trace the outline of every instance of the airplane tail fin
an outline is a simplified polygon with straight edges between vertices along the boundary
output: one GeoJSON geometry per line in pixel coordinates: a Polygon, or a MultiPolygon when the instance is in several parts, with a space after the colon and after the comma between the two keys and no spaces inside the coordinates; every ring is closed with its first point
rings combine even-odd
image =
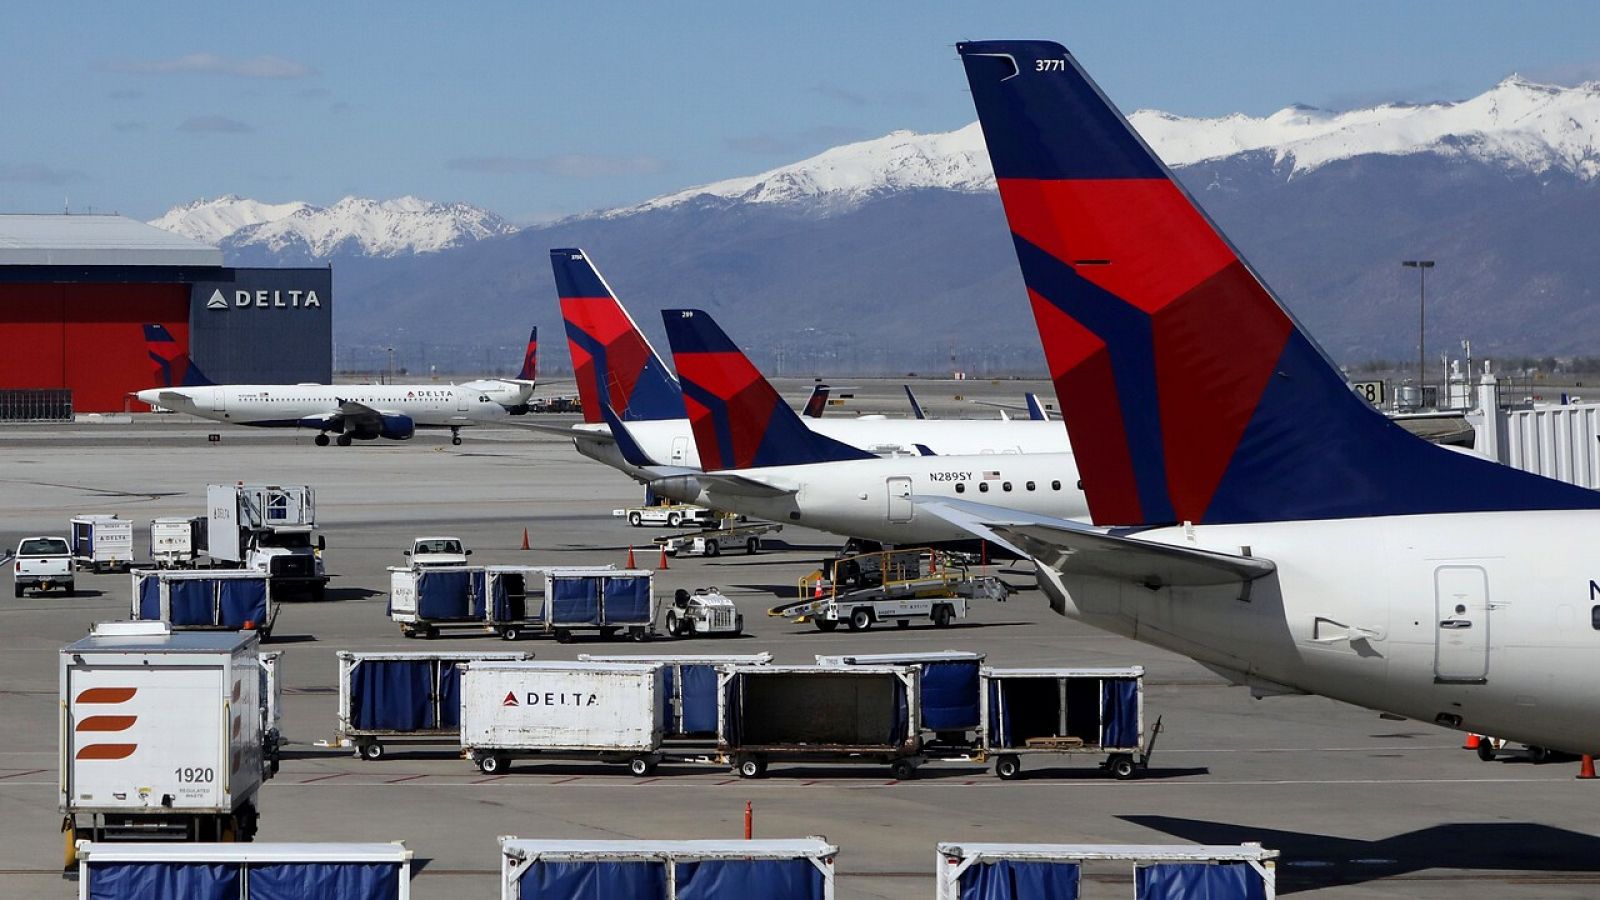
{"type": "Polygon", "coordinates": [[[904,390],[911,408],[914,419],[923,419],[927,418],[926,414],[912,391],[910,385],[904,385],[904,390]]]}
{"type": "Polygon", "coordinates": [[[145,340],[157,387],[208,386],[214,384],[193,362],[186,349],[179,343],[165,326],[157,323],[148,323],[143,326],[145,340]]]}
{"type": "Polygon", "coordinates": [[[582,249],[552,249],[550,255],[585,422],[603,422],[602,406],[609,403],[623,421],[679,419],[684,417],[681,388],[582,249]]]}
{"type": "Polygon", "coordinates": [[[818,384],[813,387],[812,392],[803,408],[802,414],[809,418],[822,418],[830,393],[829,385],[818,384]]]}
{"type": "Polygon", "coordinates": [[[958,44],[1093,520],[1106,525],[1245,522],[1472,511],[1595,508],[1600,494],[1438,447],[1411,435],[1356,397],[1342,376],[1065,49],[1045,41],[996,41],[958,44]]]}
{"type": "Polygon", "coordinates": [[[1038,395],[1032,392],[1025,393],[1030,420],[1038,421],[1048,421],[1049,417],[1038,395]]]}
{"type": "Polygon", "coordinates": [[[707,313],[697,310],[663,310],[663,318],[683,390],[685,406],[704,470],[709,471],[873,458],[871,453],[811,431],[707,313]]]}
{"type": "Polygon", "coordinates": [[[515,378],[521,381],[537,381],[537,346],[538,328],[535,326],[531,329],[521,368],[515,378]]]}

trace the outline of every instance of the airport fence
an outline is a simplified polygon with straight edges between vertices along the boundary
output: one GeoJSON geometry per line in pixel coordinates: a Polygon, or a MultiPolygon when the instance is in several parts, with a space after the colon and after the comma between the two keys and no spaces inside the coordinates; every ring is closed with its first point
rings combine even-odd
{"type": "Polygon", "coordinates": [[[71,389],[0,389],[0,422],[72,422],[74,417],[71,389]]]}

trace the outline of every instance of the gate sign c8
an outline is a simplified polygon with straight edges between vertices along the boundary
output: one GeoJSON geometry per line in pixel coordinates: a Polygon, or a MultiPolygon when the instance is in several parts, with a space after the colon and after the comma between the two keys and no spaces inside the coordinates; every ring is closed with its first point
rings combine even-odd
{"type": "Polygon", "coordinates": [[[1385,381],[1372,381],[1352,382],[1351,387],[1356,394],[1373,405],[1382,405],[1385,401],[1385,381]]]}

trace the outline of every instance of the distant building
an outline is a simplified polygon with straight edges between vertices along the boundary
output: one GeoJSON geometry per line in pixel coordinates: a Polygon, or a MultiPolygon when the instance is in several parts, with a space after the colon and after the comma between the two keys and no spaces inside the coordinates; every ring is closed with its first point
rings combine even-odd
{"type": "Polygon", "coordinates": [[[76,412],[120,411],[128,407],[128,392],[158,385],[141,327],[146,323],[162,323],[188,349],[195,366],[218,383],[268,383],[329,382],[332,374],[332,276],[329,268],[225,268],[221,250],[125,217],[102,215],[0,215],[0,389],[68,389],[76,412]]]}

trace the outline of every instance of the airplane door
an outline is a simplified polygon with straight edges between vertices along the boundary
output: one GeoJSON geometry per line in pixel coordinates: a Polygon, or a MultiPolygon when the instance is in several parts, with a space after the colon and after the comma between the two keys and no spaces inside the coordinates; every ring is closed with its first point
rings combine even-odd
{"type": "Polygon", "coordinates": [[[226,412],[226,398],[227,388],[219,387],[210,392],[212,401],[212,410],[218,412],[226,412]]]}
{"type": "Polygon", "coordinates": [[[1436,601],[1436,639],[1435,682],[1480,683],[1486,682],[1489,657],[1490,622],[1487,577],[1485,570],[1477,566],[1440,566],[1435,571],[1436,601]]]}
{"type": "Polygon", "coordinates": [[[460,389],[456,389],[451,392],[455,395],[457,410],[459,412],[468,412],[468,396],[466,392],[460,389]]]}
{"type": "Polygon", "coordinates": [[[911,493],[911,478],[902,476],[886,478],[887,496],[888,500],[887,513],[888,521],[892,523],[904,523],[912,520],[914,513],[914,507],[909,498],[911,493]]]}
{"type": "Polygon", "coordinates": [[[675,464],[681,465],[685,463],[687,452],[689,438],[686,436],[678,436],[673,439],[671,451],[671,461],[675,464]]]}

